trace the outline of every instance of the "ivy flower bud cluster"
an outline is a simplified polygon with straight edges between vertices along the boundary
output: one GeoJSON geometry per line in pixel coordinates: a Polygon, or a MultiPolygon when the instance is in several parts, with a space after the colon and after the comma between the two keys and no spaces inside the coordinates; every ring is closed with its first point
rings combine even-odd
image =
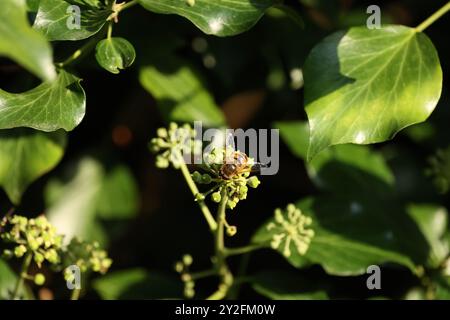
{"type": "Polygon", "coordinates": [[[65,266],[64,273],[64,278],[68,281],[72,281],[73,273],[66,267],[68,266],[75,265],[79,267],[81,272],[93,271],[104,275],[108,270],[112,263],[112,261],[105,250],[100,249],[98,242],[94,242],[92,243],[81,240],[75,237],[71,241],[67,246],[66,254],[63,255],[63,265],[65,266]]]}
{"type": "Polygon", "coordinates": [[[57,235],[55,227],[50,224],[45,216],[40,216],[34,219],[29,219],[22,216],[16,215],[3,220],[0,225],[2,231],[1,238],[4,242],[13,246],[13,249],[5,249],[2,256],[20,258],[28,254],[32,255],[34,261],[40,267],[45,260],[52,264],[56,264],[60,262],[60,251],[62,247],[62,242],[63,236],[57,235]]]}
{"type": "Polygon", "coordinates": [[[275,209],[274,221],[267,225],[267,230],[272,233],[271,247],[282,252],[285,257],[291,256],[291,244],[293,244],[298,254],[303,255],[307,252],[311,241],[314,236],[314,230],[306,228],[312,224],[312,219],[302,214],[301,210],[297,208],[293,204],[289,204],[284,212],[280,209],[275,209]]]}
{"type": "Polygon", "coordinates": [[[188,123],[180,127],[175,123],[171,122],[169,125],[168,129],[164,128],[159,128],[157,131],[157,137],[152,139],[150,143],[150,149],[153,153],[157,153],[156,160],[156,166],[159,168],[168,168],[171,163],[174,168],[178,169],[184,160],[182,155],[185,153],[188,154],[200,154],[202,145],[201,141],[195,140],[196,132],[188,123]]]}
{"type": "Polygon", "coordinates": [[[195,294],[195,283],[189,271],[189,267],[192,265],[193,261],[192,256],[188,254],[183,255],[183,256],[181,261],[176,262],[175,267],[175,271],[180,274],[182,280],[184,284],[184,296],[187,298],[193,298],[195,294]]]}

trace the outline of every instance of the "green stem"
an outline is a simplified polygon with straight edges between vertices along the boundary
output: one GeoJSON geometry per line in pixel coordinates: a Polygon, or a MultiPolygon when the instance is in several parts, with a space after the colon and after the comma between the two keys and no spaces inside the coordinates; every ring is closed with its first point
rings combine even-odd
{"type": "Polygon", "coordinates": [[[113,22],[110,21],[108,25],[107,36],[108,41],[110,38],[111,40],[113,28],[113,22]]]}
{"type": "Polygon", "coordinates": [[[222,280],[217,290],[206,299],[209,300],[218,300],[222,299],[226,297],[229,290],[233,283],[233,276],[228,267],[226,263],[225,249],[224,240],[224,231],[226,220],[226,206],[228,201],[228,197],[227,193],[226,188],[223,188],[221,192],[221,201],[219,205],[216,218],[218,225],[215,231],[215,261],[216,269],[221,276],[222,280]]]}
{"type": "Polygon", "coordinates": [[[448,3],[443,6],[419,25],[415,28],[417,32],[421,32],[423,31],[429,26],[433,23],[450,10],[450,0],[448,3]]]}
{"type": "Polygon", "coordinates": [[[32,258],[32,254],[33,253],[29,252],[25,255],[25,257],[23,261],[19,277],[18,277],[12,296],[12,300],[14,300],[18,299],[20,293],[21,287],[22,287],[25,280],[25,278],[28,273],[28,269],[31,263],[32,258]]]}
{"type": "Polygon", "coordinates": [[[192,279],[193,280],[197,280],[203,278],[205,278],[211,276],[217,275],[217,270],[215,269],[208,269],[210,270],[198,271],[200,272],[191,273],[190,275],[192,279]]]}
{"type": "Polygon", "coordinates": [[[120,12],[121,11],[125,10],[139,3],[139,1],[137,0],[132,0],[132,1],[126,3],[120,8],[120,12]]]}
{"type": "Polygon", "coordinates": [[[77,288],[73,289],[71,295],[70,300],[78,300],[80,296],[81,290],[82,289],[75,289],[77,288]]]}
{"type": "MultiPolygon", "coordinates": [[[[181,165],[180,168],[185,179],[194,197],[201,193],[200,192],[197,187],[191,176],[186,164],[185,165],[184,161],[180,161],[181,165]]],[[[211,231],[213,231],[217,229],[217,224],[212,215],[209,209],[203,200],[197,200],[197,202],[208,224],[211,231]]],[[[178,155],[179,158],[182,159],[181,155],[178,155]]]]}
{"type": "Polygon", "coordinates": [[[224,253],[227,257],[235,255],[239,255],[247,253],[260,249],[267,247],[266,245],[262,244],[251,244],[251,245],[235,248],[226,248],[224,253]]]}
{"type": "Polygon", "coordinates": [[[62,68],[66,67],[68,65],[73,63],[90,52],[100,40],[104,37],[106,30],[105,26],[93,37],[88,41],[80,48],[73,52],[72,55],[62,62],[56,63],[56,66],[62,68]]]}

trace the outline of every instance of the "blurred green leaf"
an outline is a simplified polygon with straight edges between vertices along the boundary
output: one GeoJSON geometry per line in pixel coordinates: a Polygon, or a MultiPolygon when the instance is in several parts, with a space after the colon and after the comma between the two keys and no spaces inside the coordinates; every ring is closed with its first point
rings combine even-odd
{"type": "Polygon", "coordinates": [[[104,245],[106,241],[106,232],[100,223],[100,219],[115,221],[134,217],[137,212],[137,188],[134,178],[127,168],[122,165],[116,165],[111,168],[106,168],[96,159],[92,157],[85,157],[68,165],[62,178],[56,178],[49,181],[45,189],[45,197],[47,208],[47,215],[56,228],[69,239],[76,236],[88,241],[98,241],[104,245]]]}
{"type": "MultiPolygon", "coordinates": [[[[365,274],[368,266],[375,264],[394,263],[408,267],[412,272],[416,272],[416,265],[425,261],[428,250],[427,243],[415,224],[402,209],[394,203],[381,200],[370,196],[353,198],[349,196],[326,196],[306,199],[296,204],[304,214],[311,217],[313,221],[311,228],[316,232],[306,253],[303,257],[292,247],[291,254],[287,259],[291,264],[297,267],[303,267],[312,263],[320,264],[328,274],[345,276],[365,274]]],[[[273,238],[273,231],[267,229],[267,225],[271,220],[262,226],[252,239],[254,243],[267,243],[273,238]]]]}
{"type": "Polygon", "coordinates": [[[266,271],[261,271],[250,277],[250,282],[254,290],[265,297],[276,300],[323,300],[328,299],[328,295],[324,290],[320,290],[318,284],[310,279],[305,278],[293,273],[282,270],[264,270],[266,271]]]}
{"type": "MultiPolygon", "coordinates": [[[[319,188],[336,193],[355,193],[374,192],[383,193],[392,192],[394,181],[394,176],[380,153],[370,149],[368,146],[350,145],[340,145],[334,146],[322,152],[309,162],[305,163],[309,176],[319,188]]],[[[307,152],[309,131],[307,123],[302,121],[296,122],[278,122],[274,123],[274,128],[279,128],[281,137],[295,155],[305,160],[307,152]]]]}
{"type": "Polygon", "coordinates": [[[304,66],[305,92],[305,106],[311,130],[308,161],[329,146],[348,143],[365,144],[380,142],[390,139],[400,130],[410,125],[425,121],[434,109],[440,97],[442,85],[442,72],[437,52],[428,37],[412,28],[394,25],[372,30],[362,27],[351,28],[346,32],[337,32],[326,38],[312,50],[304,66]]]}
{"type": "Polygon", "coordinates": [[[103,277],[99,278],[93,282],[93,286],[102,299],[110,300],[123,299],[153,299],[182,298],[182,288],[181,281],[173,277],[153,271],[147,271],[143,269],[129,269],[110,273],[103,277]]]}
{"type": "Polygon", "coordinates": [[[200,75],[194,68],[184,61],[172,56],[168,56],[155,65],[149,65],[142,68],[140,72],[140,82],[143,87],[156,98],[159,108],[167,120],[185,122],[202,121],[205,126],[221,126],[225,124],[225,119],[223,114],[214,101],[214,99],[205,87],[200,75]]]}
{"type": "MultiPolygon", "coordinates": [[[[0,258],[0,300],[7,300],[11,299],[12,291],[13,293],[17,280],[17,275],[11,270],[6,261],[0,258]]],[[[32,294],[26,286],[22,286],[22,288],[20,291],[19,296],[23,298],[29,299],[33,298],[32,294]]]]}
{"type": "Polygon", "coordinates": [[[11,201],[15,204],[19,204],[23,193],[31,183],[49,171],[57,165],[63,156],[66,144],[66,135],[61,131],[50,133],[46,133],[30,129],[18,128],[20,129],[0,130],[0,184],[5,190],[11,201]]]}
{"type": "Polygon", "coordinates": [[[112,12],[111,8],[112,0],[110,5],[104,5],[101,1],[97,0],[92,1],[86,0],[40,0],[39,7],[33,27],[43,33],[49,41],[62,40],[80,40],[85,39],[97,33],[103,26],[112,12]],[[81,24],[77,25],[78,21],[81,24]]]}
{"type": "Polygon", "coordinates": [[[0,129],[7,129],[17,127],[30,127],[38,130],[47,131],[54,131],[62,128],[68,131],[72,130],[80,123],[84,116],[85,112],[86,97],[83,89],[80,84],[80,79],[73,75],[61,69],[58,75],[57,80],[53,82],[46,82],[33,89],[23,93],[15,94],[6,92],[0,89],[0,129]]]}
{"type": "Polygon", "coordinates": [[[408,212],[411,217],[416,223],[428,242],[430,249],[428,263],[429,267],[436,268],[440,266],[449,253],[449,245],[444,236],[447,231],[448,223],[448,214],[445,208],[437,205],[429,204],[413,204],[408,207],[408,212]]]}
{"type": "Polygon", "coordinates": [[[136,53],[133,45],[124,38],[113,37],[102,40],[97,44],[96,51],[96,59],[100,66],[106,70],[114,74],[118,74],[120,71],[120,69],[124,69],[132,65],[136,57],[136,53]]]}
{"type": "Polygon", "coordinates": [[[275,0],[218,0],[214,1],[206,0],[139,0],[142,6],[148,10],[158,13],[167,14],[176,14],[187,18],[205,33],[220,36],[229,36],[241,33],[253,27],[263,15],[265,11],[277,1],[275,0]]]}
{"type": "Polygon", "coordinates": [[[30,71],[42,79],[50,81],[56,77],[56,73],[53,64],[52,50],[50,45],[40,33],[32,29],[28,22],[26,11],[27,8],[25,0],[2,0],[2,7],[0,11],[0,56],[5,56],[16,61],[30,71]]]}

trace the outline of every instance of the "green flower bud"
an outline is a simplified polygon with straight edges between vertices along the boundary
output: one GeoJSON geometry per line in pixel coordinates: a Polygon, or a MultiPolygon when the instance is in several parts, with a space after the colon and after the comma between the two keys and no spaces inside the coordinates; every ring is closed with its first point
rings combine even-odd
{"type": "Polygon", "coordinates": [[[157,130],[157,136],[161,138],[165,138],[164,139],[168,137],[168,132],[166,128],[160,128],[158,129],[157,130]]]}
{"type": "Polygon", "coordinates": [[[13,257],[14,255],[14,254],[11,250],[5,249],[3,252],[2,256],[7,259],[9,259],[13,257]]]}
{"type": "Polygon", "coordinates": [[[191,175],[194,181],[194,182],[199,183],[201,182],[202,178],[201,172],[200,174],[198,171],[194,171],[191,175]]]}
{"type": "Polygon", "coordinates": [[[233,209],[235,208],[237,203],[236,202],[232,200],[228,200],[227,203],[227,208],[229,209],[233,209]]]}
{"type": "Polygon", "coordinates": [[[219,203],[221,200],[221,194],[219,191],[217,192],[212,193],[211,197],[212,201],[217,202],[215,203],[219,203]]]}
{"type": "Polygon", "coordinates": [[[187,288],[184,290],[184,294],[186,298],[193,298],[195,294],[195,291],[193,289],[187,288]]]}
{"type": "Polygon", "coordinates": [[[183,271],[184,267],[184,266],[182,262],[177,262],[175,265],[175,270],[177,273],[181,273],[183,271]]]}
{"type": "Polygon", "coordinates": [[[34,252],[34,260],[38,266],[42,266],[41,265],[45,258],[43,257],[45,256],[40,253],[36,252],[35,254],[34,252]]]}
{"type": "Polygon", "coordinates": [[[228,227],[227,227],[226,231],[228,236],[232,237],[233,236],[237,233],[237,228],[234,226],[230,226],[228,227]]]}
{"type": "Polygon", "coordinates": [[[160,155],[156,157],[156,167],[163,169],[167,168],[169,165],[169,160],[166,158],[160,155]]]}
{"type": "Polygon", "coordinates": [[[181,276],[181,280],[184,282],[192,281],[192,279],[191,275],[187,273],[183,273],[181,276]]]}
{"type": "Polygon", "coordinates": [[[34,283],[39,286],[42,286],[45,282],[45,276],[41,273],[37,273],[34,277],[34,283]]]}
{"type": "Polygon", "coordinates": [[[204,201],[205,197],[202,193],[197,193],[195,196],[195,201],[204,201]]]}
{"type": "Polygon", "coordinates": [[[176,130],[178,127],[178,125],[174,122],[170,122],[169,125],[169,130],[172,131],[176,130]]]}
{"type": "Polygon", "coordinates": [[[208,184],[212,182],[212,178],[208,173],[207,175],[206,173],[202,175],[202,179],[201,180],[203,184],[208,184]]]}
{"type": "Polygon", "coordinates": [[[26,253],[27,249],[24,245],[20,245],[16,247],[15,247],[14,251],[14,255],[18,258],[20,258],[26,253]]]}
{"type": "Polygon", "coordinates": [[[182,258],[182,260],[185,266],[190,266],[192,264],[193,260],[192,256],[188,254],[185,254],[182,258]]]}
{"type": "Polygon", "coordinates": [[[250,177],[247,181],[247,185],[251,187],[252,188],[257,188],[259,186],[260,182],[258,178],[255,176],[250,177]]]}

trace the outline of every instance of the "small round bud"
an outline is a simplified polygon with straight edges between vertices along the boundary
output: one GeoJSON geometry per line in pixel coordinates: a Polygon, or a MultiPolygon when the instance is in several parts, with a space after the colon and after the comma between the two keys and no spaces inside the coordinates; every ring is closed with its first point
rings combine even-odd
{"type": "Polygon", "coordinates": [[[204,201],[205,197],[202,193],[197,193],[195,196],[195,201],[204,201]]]}
{"type": "Polygon", "coordinates": [[[226,231],[228,236],[232,237],[233,236],[237,233],[237,228],[234,226],[229,226],[226,231]]]}
{"type": "Polygon", "coordinates": [[[187,288],[186,288],[184,292],[185,297],[188,298],[193,298],[195,294],[195,291],[193,289],[187,288]]]}
{"type": "Polygon", "coordinates": [[[11,250],[5,249],[3,252],[2,257],[6,258],[7,259],[8,259],[14,256],[14,254],[11,250]]]}
{"type": "Polygon", "coordinates": [[[247,185],[251,187],[252,188],[257,188],[259,186],[260,182],[258,178],[255,176],[250,177],[247,181],[247,185]]]}
{"type": "Polygon", "coordinates": [[[181,276],[181,280],[184,282],[187,282],[192,280],[192,279],[191,275],[187,273],[183,273],[181,276]]]}
{"type": "Polygon", "coordinates": [[[174,122],[170,122],[169,125],[169,130],[172,131],[176,130],[178,127],[178,125],[174,122]]]}
{"type": "Polygon", "coordinates": [[[194,171],[191,175],[191,176],[196,183],[200,183],[202,179],[202,175],[197,171],[194,171]]]}
{"type": "Polygon", "coordinates": [[[166,128],[160,128],[158,129],[157,130],[157,136],[161,138],[165,138],[164,139],[168,137],[168,133],[166,128]]]}
{"type": "Polygon", "coordinates": [[[212,181],[212,177],[208,174],[203,174],[202,177],[202,183],[207,184],[211,183],[212,181]]]}
{"type": "Polygon", "coordinates": [[[41,273],[37,273],[34,277],[34,283],[39,286],[42,286],[45,282],[45,276],[41,273]]]}
{"type": "Polygon", "coordinates": [[[227,203],[227,208],[232,209],[234,209],[235,208],[237,203],[236,202],[232,200],[228,200],[227,203]]]}
{"type": "Polygon", "coordinates": [[[185,266],[190,266],[192,264],[193,260],[192,256],[188,254],[185,254],[182,258],[182,260],[185,266]]]}
{"type": "Polygon", "coordinates": [[[18,258],[20,258],[25,254],[27,250],[25,246],[24,245],[20,245],[16,247],[15,247],[14,251],[14,255],[18,258]]]}
{"type": "Polygon", "coordinates": [[[156,161],[156,167],[163,169],[168,167],[169,165],[169,160],[166,158],[162,156],[157,156],[156,161]]]}
{"type": "Polygon", "coordinates": [[[177,273],[181,273],[183,271],[184,267],[184,266],[182,262],[177,262],[175,265],[175,270],[177,273]]]}
{"type": "Polygon", "coordinates": [[[217,202],[215,203],[219,203],[221,200],[221,193],[219,192],[216,192],[212,193],[211,197],[212,201],[217,202]]]}

